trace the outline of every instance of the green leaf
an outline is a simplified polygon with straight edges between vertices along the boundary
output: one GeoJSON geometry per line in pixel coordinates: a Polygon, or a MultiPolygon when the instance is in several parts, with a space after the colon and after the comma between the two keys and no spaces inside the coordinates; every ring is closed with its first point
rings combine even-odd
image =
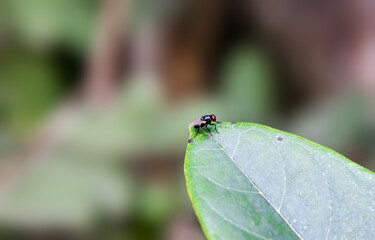
{"type": "MultiPolygon", "coordinates": [[[[295,135],[256,124],[246,123],[224,123],[218,127],[219,133],[208,134],[208,131],[201,132],[187,147],[185,163],[185,172],[188,191],[199,220],[208,239],[375,239],[375,177],[373,173],[347,159],[338,153],[295,135]]],[[[191,136],[195,136],[195,129],[191,128],[191,136]]]]}

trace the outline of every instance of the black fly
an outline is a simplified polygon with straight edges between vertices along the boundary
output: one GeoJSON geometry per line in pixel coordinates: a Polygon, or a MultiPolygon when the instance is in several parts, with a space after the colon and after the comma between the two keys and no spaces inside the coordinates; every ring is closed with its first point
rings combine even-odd
{"type": "Polygon", "coordinates": [[[194,128],[198,129],[194,137],[193,137],[194,139],[197,135],[200,129],[201,128],[206,127],[208,130],[208,126],[206,125],[211,125],[215,126],[215,129],[218,134],[218,132],[216,126],[216,124],[211,123],[213,122],[217,122],[216,120],[216,116],[213,114],[209,115],[205,115],[200,118],[197,119],[192,121],[189,125],[189,126],[193,126],[194,128]]]}

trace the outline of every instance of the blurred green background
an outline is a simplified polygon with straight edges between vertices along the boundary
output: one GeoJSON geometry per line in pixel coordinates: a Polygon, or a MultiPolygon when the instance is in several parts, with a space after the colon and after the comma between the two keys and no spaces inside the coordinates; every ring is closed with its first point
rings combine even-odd
{"type": "Polygon", "coordinates": [[[375,4],[369,1],[343,1],[339,7],[332,1],[278,1],[271,4],[266,1],[133,0],[5,0],[0,2],[0,236],[4,238],[71,239],[151,239],[192,240],[204,239],[186,191],[183,168],[185,150],[189,136],[187,125],[190,121],[205,114],[215,113],[219,121],[243,121],[260,123],[297,134],[331,148],[370,169],[375,170],[374,104],[375,84],[375,35],[373,31],[375,4]]]}

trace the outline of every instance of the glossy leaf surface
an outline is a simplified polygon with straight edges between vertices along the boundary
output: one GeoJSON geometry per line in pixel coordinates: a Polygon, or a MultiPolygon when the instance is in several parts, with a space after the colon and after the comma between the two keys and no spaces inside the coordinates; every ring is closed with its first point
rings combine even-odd
{"type": "MultiPolygon", "coordinates": [[[[218,128],[219,134],[214,132],[210,135],[206,129],[202,132],[188,145],[185,162],[185,172],[188,191],[203,229],[208,239],[375,239],[375,177],[373,173],[329,149],[295,135],[256,124],[246,123],[223,123],[218,128]]],[[[191,128],[191,135],[195,136],[195,129],[191,128]]]]}

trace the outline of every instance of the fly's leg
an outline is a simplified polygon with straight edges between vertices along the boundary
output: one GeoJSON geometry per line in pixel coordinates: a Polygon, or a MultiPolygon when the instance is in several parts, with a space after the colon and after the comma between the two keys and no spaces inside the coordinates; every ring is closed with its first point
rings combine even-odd
{"type": "Polygon", "coordinates": [[[210,132],[208,133],[211,133],[211,131],[209,127],[207,126],[212,124],[207,124],[205,125],[206,129],[210,132]]]}
{"type": "Polygon", "coordinates": [[[200,128],[196,128],[198,129],[194,137],[192,138],[195,138],[196,137],[198,133],[200,128]]]}
{"type": "Polygon", "coordinates": [[[206,128],[210,133],[210,128],[209,130],[207,123],[204,127],[206,127],[206,128]]]}
{"type": "Polygon", "coordinates": [[[214,126],[217,133],[220,133],[217,131],[216,124],[209,124],[214,126]]]}

